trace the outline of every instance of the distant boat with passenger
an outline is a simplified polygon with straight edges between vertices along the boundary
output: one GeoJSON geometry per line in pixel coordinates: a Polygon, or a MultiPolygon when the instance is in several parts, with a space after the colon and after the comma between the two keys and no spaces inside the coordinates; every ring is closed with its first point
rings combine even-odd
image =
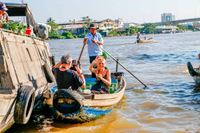
{"type": "Polygon", "coordinates": [[[140,44],[149,43],[156,43],[157,41],[152,38],[153,37],[147,38],[146,37],[142,38],[140,36],[140,32],[138,32],[137,35],[136,39],[136,43],[140,44]]]}
{"type": "Polygon", "coordinates": [[[157,41],[152,38],[147,38],[149,39],[143,38],[139,40],[137,40],[138,45],[139,44],[150,43],[157,43],[157,41]]]}
{"type": "Polygon", "coordinates": [[[193,78],[196,84],[196,85],[200,86],[200,69],[198,68],[193,68],[192,64],[189,62],[188,61],[187,66],[189,73],[193,78]]]}

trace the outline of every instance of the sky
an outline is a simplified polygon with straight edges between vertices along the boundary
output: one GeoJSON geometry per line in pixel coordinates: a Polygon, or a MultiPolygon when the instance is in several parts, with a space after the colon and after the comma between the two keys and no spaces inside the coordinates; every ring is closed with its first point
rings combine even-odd
{"type": "MultiPolygon", "coordinates": [[[[95,20],[100,20],[109,18],[113,19],[122,18],[126,22],[144,23],[149,22],[161,22],[161,13],[171,13],[175,15],[175,19],[179,19],[192,18],[200,17],[200,0],[23,0],[24,2],[28,4],[31,9],[33,14],[36,21],[41,23],[45,23],[48,18],[51,17],[58,23],[63,23],[75,19],[80,21],[81,17],[88,16],[95,20]]],[[[22,0],[2,0],[2,2],[21,2],[22,0]]]]}

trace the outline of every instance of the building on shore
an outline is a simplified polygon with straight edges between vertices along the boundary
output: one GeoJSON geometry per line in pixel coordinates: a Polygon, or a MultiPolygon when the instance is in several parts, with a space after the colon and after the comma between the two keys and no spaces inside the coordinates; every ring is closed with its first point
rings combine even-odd
{"type": "Polygon", "coordinates": [[[59,27],[60,30],[59,31],[61,34],[66,31],[69,31],[73,33],[74,34],[79,34],[84,32],[84,23],[82,22],[76,22],[74,21],[72,22],[59,24],[60,28],[59,27]]]}
{"type": "MultiPolygon", "coordinates": [[[[123,28],[124,24],[123,20],[121,19],[111,20],[113,19],[104,19],[106,20],[96,21],[89,22],[92,23],[96,24],[99,29],[103,34],[104,32],[106,36],[108,32],[113,29],[118,29],[123,28]]],[[[73,33],[74,34],[80,34],[84,33],[85,29],[87,26],[87,24],[83,21],[78,21],[72,20],[74,21],[71,21],[67,23],[65,23],[59,24],[60,28],[60,32],[61,34],[66,31],[69,31],[73,33]]]]}
{"type": "Polygon", "coordinates": [[[170,22],[175,20],[175,15],[174,15],[171,13],[164,13],[162,14],[161,15],[161,22],[163,23],[170,22]]]}
{"type": "Polygon", "coordinates": [[[194,24],[193,22],[193,26],[196,30],[200,30],[200,22],[195,22],[194,24]]]}
{"type": "Polygon", "coordinates": [[[156,32],[159,33],[176,33],[177,31],[177,26],[167,26],[163,25],[165,26],[156,26],[156,32]]]}
{"type": "Polygon", "coordinates": [[[140,24],[134,23],[124,23],[124,24],[123,28],[126,29],[130,28],[131,27],[136,27],[140,26],[140,24]]]}

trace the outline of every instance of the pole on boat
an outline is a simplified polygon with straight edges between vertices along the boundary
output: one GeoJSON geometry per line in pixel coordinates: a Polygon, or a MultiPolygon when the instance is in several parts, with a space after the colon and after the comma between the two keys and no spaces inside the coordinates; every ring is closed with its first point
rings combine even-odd
{"type": "Polygon", "coordinates": [[[101,47],[97,44],[96,45],[107,54],[115,61],[118,63],[116,64],[118,64],[123,68],[131,75],[143,85],[144,85],[145,88],[147,88],[147,85],[146,85],[139,79],[130,71],[122,64],[116,59],[114,58],[116,57],[114,57],[108,52],[103,48],[101,47]]]}
{"type": "Polygon", "coordinates": [[[119,60],[120,59],[117,59],[116,66],[116,72],[118,72],[118,68],[119,62],[118,64],[119,60]]]}
{"type": "Polygon", "coordinates": [[[83,46],[81,50],[81,53],[80,54],[77,62],[79,66],[81,65],[80,62],[82,56],[85,46],[85,44],[83,44],[83,46]]]}

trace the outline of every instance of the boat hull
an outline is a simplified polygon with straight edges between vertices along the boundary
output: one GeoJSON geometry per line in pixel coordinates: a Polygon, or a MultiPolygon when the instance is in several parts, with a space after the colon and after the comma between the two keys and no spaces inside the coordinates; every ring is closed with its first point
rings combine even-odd
{"type": "MultiPolygon", "coordinates": [[[[107,114],[111,112],[113,106],[120,102],[120,101],[123,97],[125,91],[126,85],[126,81],[122,78],[117,86],[118,88],[116,91],[111,94],[96,94],[90,93],[85,94],[83,90],[75,91],[69,89],[61,90],[57,90],[57,87],[55,86],[50,89],[53,96],[53,107],[51,107],[52,113],[53,111],[53,115],[56,118],[69,121],[76,122],[85,122],[96,119],[107,114]],[[75,111],[72,112],[66,112],[65,114],[65,110],[73,110],[75,111]],[[57,104],[59,100],[59,106],[58,108],[57,104]],[[78,108],[76,110],[73,108],[78,108]],[[76,107],[79,106],[79,108],[76,107]]],[[[87,85],[87,81],[91,81],[86,74],[86,83],[87,85]]],[[[89,84],[93,84],[92,82],[89,84]]]]}
{"type": "Polygon", "coordinates": [[[35,99],[38,99],[47,88],[48,90],[47,82],[46,78],[42,69],[43,59],[50,65],[51,64],[49,58],[50,54],[48,49],[48,45],[45,42],[38,39],[16,34],[10,31],[0,30],[0,87],[0,109],[1,107],[0,114],[0,132],[8,129],[15,122],[14,118],[15,106],[16,98],[17,100],[19,86],[23,85],[24,86],[28,86],[32,87],[35,91],[34,90],[35,99]]]}
{"type": "Polygon", "coordinates": [[[154,40],[150,40],[140,39],[139,42],[136,42],[140,44],[149,43],[154,43],[158,42],[154,40]]]}

